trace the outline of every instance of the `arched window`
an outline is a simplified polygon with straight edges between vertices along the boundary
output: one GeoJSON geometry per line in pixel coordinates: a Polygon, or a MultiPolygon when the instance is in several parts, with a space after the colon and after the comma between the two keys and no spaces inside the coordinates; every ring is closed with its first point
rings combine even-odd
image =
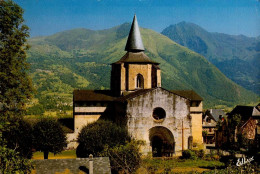
{"type": "Polygon", "coordinates": [[[140,74],[138,74],[136,78],[136,88],[140,88],[143,89],[144,87],[144,79],[142,75],[140,74]]]}

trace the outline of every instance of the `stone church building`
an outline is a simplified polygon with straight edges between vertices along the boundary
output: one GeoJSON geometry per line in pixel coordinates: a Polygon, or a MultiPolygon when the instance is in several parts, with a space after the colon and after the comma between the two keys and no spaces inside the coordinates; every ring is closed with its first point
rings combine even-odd
{"type": "Polygon", "coordinates": [[[120,125],[126,126],[131,136],[136,139],[145,141],[145,146],[141,149],[144,154],[152,152],[154,156],[167,156],[180,155],[181,151],[192,147],[193,144],[202,144],[202,98],[193,91],[184,91],[168,90],[161,87],[161,71],[158,62],[152,61],[144,52],[145,50],[143,45],[139,28],[135,15],[133,21],[129,34],[125,49],[126,53],[123,57],[116,62],[112,63],[111,80],[111,90],[74,90],[73,95],[74,138],[78,134],[83,126],[98,120],[103,117],[106,117],[120,125]]]}

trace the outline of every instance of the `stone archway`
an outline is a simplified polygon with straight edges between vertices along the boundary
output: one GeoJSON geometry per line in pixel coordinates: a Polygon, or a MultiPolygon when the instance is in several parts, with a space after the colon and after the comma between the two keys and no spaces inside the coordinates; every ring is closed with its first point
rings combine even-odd
{"type": "Polygon", "coordinates": [[[150,144],[152,148],[153,157],[168,157],[172,156],[175,152],[175,142],[174,137],[171,131],[168,129],[164,127],[161,126],[157,126],[152,128],[149,130],[149,136],[150,144]]]}

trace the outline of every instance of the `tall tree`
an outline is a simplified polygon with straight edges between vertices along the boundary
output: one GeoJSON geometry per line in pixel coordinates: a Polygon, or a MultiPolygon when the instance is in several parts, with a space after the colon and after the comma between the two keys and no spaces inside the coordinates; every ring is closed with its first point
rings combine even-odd
{"type": "Polygon", "coordinates": [[[26,61],[26,51],[29,47],[26,40],[29,36],[29,28],[22,23],[24,22],[23,15],[23,10],[16,4],[10,0],[5,1],[0,1],[0,111],[1,117],[9,117],[14,115],[19,116],[25,108],[25,104],[32,95],[33,90],[31,80],[28,74],[29,65],[26,61]]]}
{"type": "Polygon", "coordinates": [[[31,96],[32,90],[32,86],[31,81],[27,73],[28,68],[28,63],[26,63],[26,55],[25,51],[29,48],[26,42],[26,38],[29,37],[28,28],[27,26],[23,24],[23,10],[16,4],[10,0],[4,1],[0,0],[0,173],[30,173],[32,166],[30,161],[19,156],[19,154],[14,150],[10,149],[6,147],[6,142],[3,138],[2,133],[7,130],[8,130],[10,126],[14,126],[16,125],[11,125],[8,121],[9,118],[15,116],[21,116],[22,112],[27,101],[31,96]]]}

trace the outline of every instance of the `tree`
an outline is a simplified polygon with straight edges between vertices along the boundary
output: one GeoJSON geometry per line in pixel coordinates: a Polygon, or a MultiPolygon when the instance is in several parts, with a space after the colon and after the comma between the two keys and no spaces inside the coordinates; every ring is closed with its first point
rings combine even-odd
{"type": "Polygon", "coordinates": [[[31,98],[33,90],[31,80],[27,73],[29,65],[26,61],[26,51],[29,47],[25,40],[29,37],[28,27],[23,24],[23,10],[16,4],[10,0],[5,1],[0,1],[0,68],[0,101],[1,117],[5,116],[7,118],[11,116],[19,116],[25,109],[25,105],[27,101],[31,98]]]}
{"type": "Polygon", "coordinates": [[[112,147],[116,146],[117,145],[122,145],[126,143],[126,141],[130,141],[130,136],[128,135],[128,131],[124,128],[119,126],[114,123],[110,122],[112,121],[99,120],[99,121],[87,125],[87,126],[83,127],[80,133],[79,132],[78,141],[79,145],[77,148],[77,152],[76,150],[77,157],[87,157],[91,154],[95,155],[93,156],[98,156],[98,153],[102,152],[104,150],[105,146],[112,147]]]}
{"type": "Polygon", "coordinates": [[[66,136],[60,124],[56,121],[52,119],[42,119],[34,125],[33,130],[33,145],[36,150],[45,152],[44,153],[44,159],[48,159],[48,156],[49,152],[56,154],[61,152],[67,144],[66,140],[66,136]]]}
{"type": "Polygon", "coordinates": [[[26,42],[26,38],[29,37],[28,28],[27,26],[23,24],[23,10],[16,4],[10,0],[5,1],[1,0],[0,3],[0,73],[0,140],[0,173],[30,173],[32,166],[28,160],[21,158],[15,150],[10,149],[6,147],[6,142],[3,136],[3,132],[8,131],[11,123],[7,120],[11,117],[19,117],[23,112],[25,108],[25,104],[31,96],[32,91],[32,86],[31,81],[27,73],[28,67],[28,63],[26,63],[26,55],[25,50],[29,48],[26,42]]]}
{"type": "Polygon", "coordinates": [[[6,141],[6,147],[10,148],[11,149],[16,149],[14,150],[20,153],[18,154],[22,157],[27,158],[31,158],[32,156],[32,127],[29,123],[22,119],[18,118],[13,118],[10,120],[10,124],[9,129],[4,131],[3,133],[3,137],[6,141]]]}

